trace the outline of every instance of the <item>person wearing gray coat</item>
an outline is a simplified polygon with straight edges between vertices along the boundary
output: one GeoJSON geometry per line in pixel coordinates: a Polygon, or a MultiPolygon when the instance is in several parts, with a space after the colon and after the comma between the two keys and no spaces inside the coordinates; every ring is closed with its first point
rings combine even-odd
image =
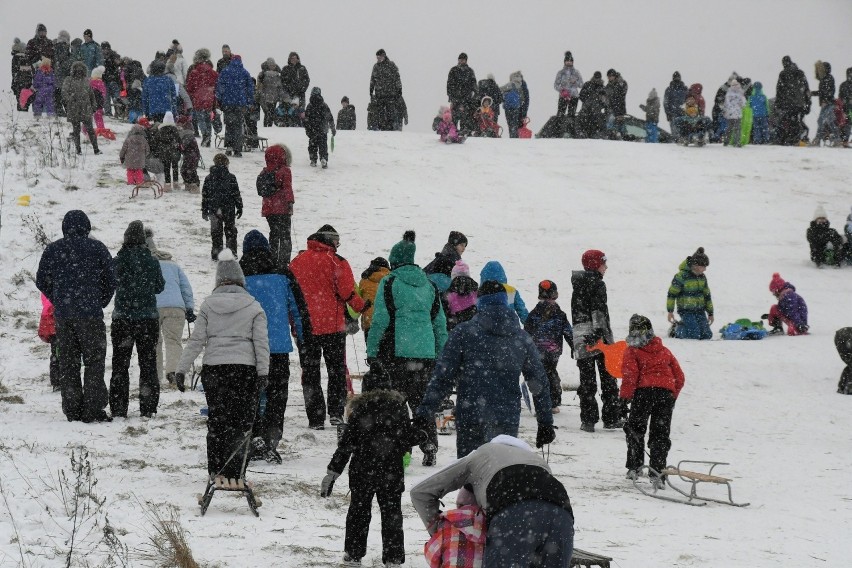
{"type": "Polygon", "coordinates": [[[81,125],[86,129],[94,154],[100,154],[92,118],[97,106],[94,94],[89,82],[87,69],[85,64],[76,60],[71,67],[70,76],[63,81],[62,88],[62,98],[68,120],[72,126],[72,135],[77,154],[82,154],[80,141],[81,125]]]}
{"type": "Polygon", "coordinates": [[[250,437],[258,401],[258,392],[266,387],[270,357],[266,316],[264,310],[245,288],[245,277],[232,252],[226,249],[219,254],[216,273],[216,289],[201,305],[193,331],[176,369],[175,382],[181,392],[185,391],[185,378],[197,356],[203,351],[201,378],[208,406],[208,423],[207,446],[208,472],[211,478],[222,476],[229,479],[242,479],[245,472],[242,466],[246,443],[246,431],[250,437]]]}
{"type": "Polygon", "coordinates": [[[469,454],[415,485],[410,492],[412,503],[430,534],[436,533],[440,516],[439,500],[449,493],[463,488],[472,493],[478,505],[484,510],[488,520],[483,566],[538,566],[544,568],[561,568],[569,565],[573,551],[574,519],[570,499],[564,486],[552,475],[548,463],[523,441],[509,435],[499,435],[469,454]]]}
{"type": "Polygon", "coordinates": [[[145,135],[144,127],[135,123],[131,128],[129,133],[122,146],[119,156],[121,162],[127,170],[127,183],[130,185],[136,185],[144,181],[143,172],[147,159],[151,153],[150,147],[145,135]]]}
{"type": "Polygon", "coordinates": [[[568,116],[572,118],[575,116],[579,100],[580,91],[583,85],[583,80],[581,74],[574,66],[573,56],[570,51],[565,51],[564,64],[563,68],[558,71],[554,83],[554,88],[560,95],[557,108],[557,116],[563,116],[568,110],[568,116]]]}

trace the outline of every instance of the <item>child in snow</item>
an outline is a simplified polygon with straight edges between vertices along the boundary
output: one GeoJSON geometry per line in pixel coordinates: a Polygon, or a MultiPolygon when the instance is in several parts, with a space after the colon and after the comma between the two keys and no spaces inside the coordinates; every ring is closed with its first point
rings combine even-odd
{"type": "Polygon", "coordinates": [[[842,254],[843,237],[831,226],[824,209],[821,205],[816,208],[812,222],[806,232],[806,236],[810,247],[810,258],[820,269],[823,264],[833,265],[839,268],[842,254]]]}
{"type": "Polygon", "coordinates": [[[355,107],[351,105],[347,96],[344,96],[341,100],[341,105],[342,107],[337,116],[337,130],[356,130],[356,116],[355,107]]]}
{"type": "Polygon", "coordinates": [[[515,287],[507,284],[507,277],[505,271],[502,266],[498,261],[488,261],[482,269],[480,275],[480,287],[485,281],[494,280],[501,283],[504,287],[508,296],[508,305],[515,311],[519,318],[522,325],[526,322],[529,313],[519,292],[515,287]]]}
{"type": "Polygon", "coordinates": [[[35,73],[32,86],[35,93],[32,108],[33,114],[37,119],[43,112],[49,116],[55,115],[54,99],[55,95],[55,77],[51,65],[51,60],[47,58],[42,58],[35,73]]]}
{"type": "Polygon", "coordinates": [[[309,102],[304,113],[304,122],[306,133],[309,139],[308,149],[311,167],[316,167],[318,155],[323,169],[328,167],[328,145],[327,134],[329,127],[332,132],[332,137],[336,135],[336,130],[334,119],[328,106],[324,101],[319,87],[314,87],[311,91],[309,102]]]}
{"type": "Polygon", "coordinates": [[[704,273],[709,263],[709,258],[705,253],[703,247],[699,247],[695,253],[684,260],[679,267],[679,271],[674,277],[668,291],[666,304],[668,315],[667,319],[674,327],[674,337],[684,339],[709,339],[713,336],[710,327],[714,320],[714,309],[708,283],[704,273]],[[675,305],[681,320],[676,322],[674,315],[675,305]]]}
{"type": "Polygon", "coordinates": [[[104,66],[98,66],[91,70],[90,84],[95,94],[96,106],[96,110],[93,116],[96,129],[102,129],[105,127],[103,118],[104,112],[104,104],[107,94],[106,86],[102,78],[105,68],[104,66]]]}
{"type": "Polygon", "coordinates": [[[484,511],[477,502],[471,484],[466,484],[458,492],[456,500],[457,508],[442,512],[435,525],[434,532],[424,548],[424,555],[431,568],[482,568],[486,536],[486,519],[484,511]]]}
{"type": "Polygon", "coordinates": [[[382,526],[382,560],[385,566],[398,566],[404,563],[405,557],[401,495],[404,489],[404,475],[403,456],[424,437],[411,426],[405,399],[401,394],[391,389],[388,373],[370,373],[365,379],[362,393],[350,402],[351,413],[337,448],[329,464],[321,486],[321,497],[329,497],[335,481],[342,473],[351,456],[352,460],[349,470],[349,481],[351,499],[346,521],[343,566],[359,566],[365,554],[374,495],[379,503],[382,526]]]}
{"type": "Polygon", "coordinates": [[[197,172],[198,165],[201,158],[200,150],[190,123],[190,128],[180,129],[180,138],[181,158],[180,171],[186,190],[191,193],[200,193],[200,179],[197,172]]]}
{"type": "Polygon", "coordinates": [[[237,180],[235,176],[228,170],[229,160],[224,154],[220,153],[214,157],[214,163],[204,181],[202,192],[201,209],[203,219],[210,222],[212,243],[211,258],[216,261],[223,248],[223,233],[225,237],[227,247],[236,255],[237,245],[237,231],[234,220],[242,216],[243,205],[237,180]]]}
{"type": "Polygon", "coordinates": [[[446,301],[445,311],[447,316],[447,326],[449,331],[459,324],[472,319],[477,312],[477,301],[478,283],[470,277],[470,268],[461,260],[457,260],[451,271],[451,281],[445,295],[446,301]]]}
{"type": "Polygon", "coordinates": [[[378,257],[373,259],[368,267],[361,275],[361,279],[358,285],[359,294],[365,301],[370,300],[370,307],[361,312],[361,327],[365,336],[365,343],[367,341],[374,311],[375,298],[377,293],[380,281],[390,273],[390,266],[388,261],[382,257],[378,257]]]}
{"type": "Polygon", "coordinates": [[[629,320],[629,330],[623,362],[623,378],[619,397],[631,404],[629,416],[625,429],[627,448],[627,478],[636,480],[644,463],[644,437],[650,420],[648,446],[650,453],[650,478],[655,487],[663,488],[666,476],[659,474],[666,468],[668,451],[671,446],[670,433],[672,415],[676,400],[685,383],[684,374],[676,358],[654,334],[651,322],[647,317],[635,314],[629,320]]]}
{"type": "Polygon", "coordinates": [[[54,314],[54,306],[46,296],[42,293],[41,295],[42,309],[38,330],[38,335],[41,340],[50,345],[49,374],[50,382],[54,392],[60,390],[61,386],[60,380],[59,363],[58,342],[56,339],[56,326],[54,314]]]}
{"type": "Polygon", "coordinates": [[[803,298],[797,294],[796,289],[792,284],[783,280],[778,273],[774,273],[769,286],[769,291],[777,298],[778,303],[772,306],[768,314],[764,314],[763,319],[767,319],[773,330],[769,333],[784,333],[782,323],[787,325],[787,335],[793,336],[807,334],[809,327],[807,322],[808,314],[807,306],[803,298]]]}
{"type": "Polygon", "coordinates": [[[641,110],[645,111],[646,115],[646,122],[645,126],[647,135],[646,140],[647,143],[659,143],[659,130],[658,125],[660,109],[660,101],[656,89],[652,89],[649,94],[645,104],[640,106],[641,110]]]}
{"type": "Polygon", "coordinates": [[[433,128],[440,137],[440,141],[448,144],[453,143],[461,143],[465,140],[459,133],[452,119],[452,115],[451,110],[447,107],[441,107],[439,115],[433,122],[433,128]]]}
{"type": "Polygon", "coordinates": [[[852,212],[847,216],[847,220],[844,229],[846,241],[846,244],[844,248],[844,257],[848,264],[852,264],[852,212]]]}
{"type": "Polygon", "coordinates": [[[746,102],[742,87],[736,78],[732,78],[729,82],[729,87],[725,97],[723,109],[723,114],[727,122],[724,138],[724,146],[732,144],[736,147],[741,147],[741,123],[743,112],[746,102]]]}
{"type": "Polygon", "coordinates": [[[556,302],[558,298],[558,292],[556,284],[550,280],[544,280],[539,283],[539,302],[527,318],[524,329],[532,338],[539,352],[542,363],[549,379],[551,400],[554,414],[560,412],[562,386],[557,367],[563,349],[562,344],[564,339],[571,348],[572,353],[574,348],[572,327],[565,313],[556,302]]]}
{"type": "Polygon", "coordinates": [[[146,138],[144,128],[138,124],[134,124],[131,128],[123,144],[119,155],[120,161],[125,167],[127,171],[127,185],[137,185],[145,182],[144,173],[147,158],[150,154],[150,150],[148,142],[146,138]]]}
{"type": "Polygon", "coordinates": [[[180,189],[178,173],[181,154],[181,138],[171,111],[167,111],[164,115],[162,123],[157,129],[152,147],[152,152],[163,164],[165,177],[164,192],[169,192],[173,189],[180,189]],[[174,178],[174,185],[171,183],[174,178]]]}
{"type": "Polygon", "coordinates": [[[762,83],[758,81],[754,83],[752,93],[749,99],[749,105],[752,110],[753,117],[752,136],[752,140],[754,144],[769,144],[769,108],[767,98],[762,90],[762,83]]]}
{"type": "Polygon", "coordinates": [[[490,96],[484,96],[481,100],[481,105],[474,115],[476,119],[480,136],[489,137],[499,137],[501,129],[495,120],[495,114],[492,105],[492,100],[490,96]]]}
{"type": "Polygon", "coordinates": [[[257,179],[270,179],[268,174],[272,174],[275,191],[270,195],[263,196],[261,215],[266,218],[269,226],[269,241],[274,261],[279,270],[289,265],[291,259],[292,247],[291,227],[293,210],[295,198],[293,190],[291,166],[292,162],[292,153],[286,145],[276,144],[266,148],[264,157],[266,166],[261,172],[257,179]]]}

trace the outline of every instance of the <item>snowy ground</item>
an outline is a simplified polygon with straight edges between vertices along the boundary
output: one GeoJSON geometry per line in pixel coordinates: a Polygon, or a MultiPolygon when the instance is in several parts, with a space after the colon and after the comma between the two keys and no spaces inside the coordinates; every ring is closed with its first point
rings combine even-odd
{"type": "MultiPolygon", "coordinates": [[[[852,492],[849,488],[851,399],[834,393],[842,366],[832,344],[834,330],[850,324],[851,268],[817,270],[810,264],[804,234],[816,204],[823,204],[837,227],[849,212],[850,155],[841,150],[767,147],[703,149],[594,141],[528,140],[470,140],[462,146],[443,146],[431,134],[340,132],[328,171],[308,168],[305,133],[296,129],[261,129],[270,141],[287,143],[296,155],[293,171],[296,205],[294,243],[303,249],[307,235],[328,222],[341,233],[341,249],[357,276],[374,256],[385,255],[406,229],[417,230],[418,262],[425,266],[453,228],[469,235],[466,259],[476,275],[487,260],[499,259],[531,309],[539,279],[550,278],[559,285],[565,310],[570,306],[570,275],[585,248],[601,248],[609,256],[608,289],[616,336],[624,336],[631,313],[646,314],[665,332],[665,291],[679,263],[701,245],[712,260],[707,273],[717,309],[715,331],[729,321],[766,312],[772,299],[767,287],[774,270],[795,284],[809,305],[812,335],[800,338],[774,337],[760,342],[666,341],[685,369],[687,381],[675,411],[669,460],[706,459],[732,463],[719,472],[734,478],[734,499],[752,502],[744,509],[715,504],[694,508],[643,497],[624,478],[625,443],[621,431],[580,432],[577,399],[567,391],[549,461],[571,496],[576,518],[576,546],[614,557],[614,566],[839,566],[848,563],[852,492]]],[[[81,208],[92,218],[93,234],[116,253],[128,222],[137,218],[154,228],[159,248],[171,251],[189,274],[199,303],[211,291],[215,265],[209,261],[209,233],[199,214],[199,197],[180,192],[155,200],[148,193],[132,200],[116,155],[128,126],[112,123],[119,141],[103,144],[104,156],[93,156],[88,148],[75,169],[40,167],[35,141],[12,150],[7,143],[12,128],[7,113],[0,125],[3,135],[0,330],[0,382],[23,404],[0,403],[0,480],[4,501],[0,511],[0,566],[55,566],[63,564],[68,528],[50,477],[68,469],[71,450],[84,445],[90,454],[107,517],[137,566],[150,565],[138,556],[150,530],[141,502],[176,505],[196,559],[210,566],[332,566],[341,559],[348,484],[344,475],[327,501],[317,493],[335,442],[334,430],[308,431],[296,366],[292,366],[290,400],[282,445],[283,465],[252,464],[249,475],[264,503],[258,520],[236,496],[217,497],[203,519],[195,500],[205,478],[205,418],[199,415],[204,395],[164,389],[157,417],[143,422],[131,400],[131,417],[106,424],[67,423],[48,381],[47,346],[36,337],[41,302],[32,280],[41,252],[23,218],[35,214],[51,238],[61,237],[60,222],[67,209],[81,208]],[[32,196],[29,206],[15,205],[20,195],[32,196]]],[[[238,224],[240,238],[253,227],[266,232],[253,182],[264,161],[259,152],[231,162],[244,191],[245,214],[238,224]]],[[[407,565],[425,566],[421,548],[427,536],[408,499],[404,497],[407,565]]],[[[375,509],[366,564],[380,565],[380,532],[375,509]]],[[[406,480],[408,488],[429,473],[416,450],[406,480]]],[[[350,370],[363,369],[364,345],[360,335],[349,347],[350,370]]],[[[576,366],[566,356],[559,366],[566,387],[578,383],[576,366]]],[[[439,466],[454,459],[454,437],[441,437],[439,466]]],[[[535,419],[524,410],[520,436],[534,442],[535,419]]],[[[99,529],[76,545],[90,551],[100,541],[99,529]]],[[[92,566],[107,561],[103,546],[88,555],[92,566]]],[[[18,118],[18,137],[30,127],[27,114],[18,118]]],[[[204,149],[204,160],[210,166],[214,151],[204,149]]]]}

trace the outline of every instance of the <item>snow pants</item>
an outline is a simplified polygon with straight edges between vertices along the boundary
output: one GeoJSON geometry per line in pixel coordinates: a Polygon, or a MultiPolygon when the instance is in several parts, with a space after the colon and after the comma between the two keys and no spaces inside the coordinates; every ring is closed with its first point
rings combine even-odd
{"type": "Polygon", "coordinates": [[[503,509],[489,520],[483,563],[486,568],[513,568],[521,566],[534,566],[538,568],[563,568],[569,566],[573,551],[574,519],[570,512],[554,504],[538,500],[528,500],[518,502],[503,509]]]}
{"type": "Polygon", "coordinates": [[[269,241],[273,259],[276,268],[282,268],[290,264],[292,251],[291,226],[292,215],[284,214],[274,214],[266,216],[266,219],[269,226],[269,241]]]}
{"type": "MultiPolygon", "coordinates": [[[[383,362],[390,376],[394,389],[403,395],[413,415],[422,402],[436,361],[429,359],[419,359],[401,358],[397,357],[383,362]]],[[[438,437],[435,422],[431,421],[427,433],[429,441],[420,445],[420,449],[425,453],[430,445],[437,450],[438,444],[438,437]]]]}
{"type": "Polygon", "coordinates": [[[605,425],[615,423],[625,415],[625,408],[619,397],[619,391],[616,379],[609,374],[605,367],[603,354],[599,353],[594,356],[576,360],[580,376],[580,385],[577,392],[580,402],[580,416],[582,424],[596,424],[601,417],[595,396],[597,392],[597,383],[595,371],[596,365],[600,376],[602,409],[602,418],[605,425]]]}
{"type": "Polygon", "coordinates": [[[235,224],[235,218],[233,214],[229,215],[222,215],[212,214],[209,216],[211,227],[211,238],[212,242],[211,257],[216,260],[219,252],[223,251],[223,237],[224,235],[226,245],[237,257],[237,230],[235,224]]]}
{"type": "Polygon", "coordinates": [[[100,414],[107,405],[109,397],[104,378],[106,351],[106,329],[102,319],[74,319],[56,318],[56,338],[59,355],[60,378],[63,412],[69,421],[80,420],[100,414]],[[81,382],[81,358],[85,368],[81,382]]]}
{"type": "Polygon", "coordinates": [[[325,425],[326,414],[343,419],[346,394],[346,375],[345,360],[346,334],[342,332],[322,335],[306,335],[301,355],[302,377],[302,386],[308,420],[311,427],[325,425]],[[328,375],[327,390],[327,406],[322,388],[320,369],[321,359],[324,359],[328,375]]]}
{"type": "Polygon", "coordinates": [[[627,457],[625,465],[627,469],[638,470],[644,463],[644,438],[650,419],[650,429],[648,443],[650,454],[650,467],[659,472],[665,469],[668,452],[671,446],[670,436],[671,422],[675,401],[674,393],[668,389],[657,387],[646,387],[636,389],[630,410],[628,421],[624,429],[627,443],[627,457]]]}
{"type": "Polygon", "coordinates": [[[266,389],[266,406],[264,416],[258,416],[254,423],[253,432],[253,437],[262,437],[268,448],[276,449],[283,435],[284,417],[289,396],[288,388],[290,375],[289,364],[289,353],[271,353],[270,358],[268,381],[266,389]]]}
{"type": "Polygon", "coordinates": [[[675,337],[679,339],[697,339],[702,340],[707,339],[711,339],[713,334],[704,311],[696,312],[685,312],[678,312],[681,319],[675,330],[675,337]]]}
{"type": "Polygon", "coordinates": [[[555,408],[561,405],[562,386],[560,377],[557,368],[559,356],[548,353],[541,353],[541,360],[545,370],[549,382],[552,407],[555,408]]]}
{"type": "Polygon", "coordinates": [[[353,559],[361,559],[366,555],[373,496],[378,500],[381,518],[382,550],[382,561],[385,565],[393,563],[403,564],[405,559],[404,546],[403,519],[401,508],[401,497],[404,486],[398,478],[387,481],[377,481],[373,478],[357,479],[350,473],[351,500],[346,520],[344,551],[353,559]]]}
{"type": "Polygon", "coordinates": [[[324,132],[317,135],[313,135],[309,137],[308,151],[310,160],[313,162],[317,162],[317,155],[319,155],[319,159],[328,161],[328,146],[327,133],[324,132]]]}
{"type": "Polygon", "coordinates": [[[769,121],[768,117],[755,117],[753,121],[752,137],[753,143],[759,145],[768,144],[770,140],[769,133],[769,121]]]}
{"type": "Polygon", "coordinates": [[[247,365],[227,364],[223,365],[205,365],[202,369],[201,379],[208,407],[207,442],[208,473],[234,479],[241,478],[245,472],[242,467],[246,444],[246,436],[250,436],[257,407],[258,396],[256,367],[247,365]]]}
{"type": "Polygon", "coordinates": [[[159,336],[159,319],[130,320],[126,319],[113,319],[111,326],[111,339],[113,347],[112,370],[109,393],[110,410],[113,416],[127,416],[129,401],[129,368],[134,345],[136,346],[139,365],[139,398],[140,414],[149,415],[157,412],[160,390],[156,367],[156,347],[159,336]]]}

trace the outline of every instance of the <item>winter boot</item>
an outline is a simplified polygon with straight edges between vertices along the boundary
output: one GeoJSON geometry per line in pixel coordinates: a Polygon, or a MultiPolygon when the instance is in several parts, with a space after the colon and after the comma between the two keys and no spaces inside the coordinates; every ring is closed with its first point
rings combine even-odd
{"type": "Polygon", "coordinates": [[[422,464],[423,466],[432,467],[436,465],[436,458],[437,450],[426,450],[423,457],[422,464]]]}
{"type": "Polygon", "coordinates": [[[202,136],[201,146],[204,147],[210,147],[211,143],[211,138],[209,134],[202,136]]]}
{"type": "Polygon", "coordinates": [[[200,188],[198,184],[187,184],[186,187],[186,191],[193,194],[199,194],[200,192],[200,188]]]}
{"type": "Polygon", "coordinates": [[[182,188],[180,183],[178,182],[174,182],[172,185],[172,189],[176,191],[180,191],[182,188]]]}
{"type": "Polygon", "coordinates": [[[633,469],[629,469],[626,474],[626,479],[632,480],[634,481],[638,479],[639,475],[637,470],[633,469]]]}
{"type": "Polygon", "coordinates": [[[317,160],[315,159],[311,159],[310,164],[311,167],[316,167],[317,165],[317,160]]]}
{"type": "Polygon", "coordinates": [[[361,566],[361,560],[352,557],[347,553],[345,553],[343,559],[341,566],[345,568],[355,568],[361,566]]]}
{"type": "Polygon", "coordinates": [[[625,419],[621,418],[614,421],[616,422],[608,423],[604,424],[604,429],[612,430],[613,429],[619,429],[623,428],[625,424],[625,419]]]}
{"type": "Polygon", "coordinates": [[[651,484],[655,491],[660,490],[664,490],[666,483],[666,475],[654,475],[653,472],[650,476],[651,484]]]}
{"type": "Polygon", "coordinates": [[[585,432],[594,433],[595,431],[595,425],[592,423],[582,423],[580,429],[585,432]]]}
{"type": "Polygon", "coordinates": [[[276,449],[267,447],[266,453],[264,454],[264,458],[268,463],[275,464],[282,464],[283,460],[279,453],[278,453],[276,449]]]}
{"type": "Polygon", "coordinates": [[[267,447],[265,442],[262,438],[258,436],[253,438],[251,442],[249,461],[257,461],[265,459],[265,456],[267,451],[267,447]]]}
{"type": "Polygon", "coordinates": [[[168,183],[163,184],[162,188],[164,193],[170,193],[172,190],[172,184],[167,182],[168,183]]]}
{"type": "Polygon", "coordinates": [[[174,384],[175,382],[175,372],[171,372],[166,374],[166,379],[169,384],[174,384]]]}
{"type": "Polygon", "coordinates": [[[321,162],[321,166],[323,169],[327,169],[328,165],[328,163],[326,159],[322,159],[321,162]]]}

